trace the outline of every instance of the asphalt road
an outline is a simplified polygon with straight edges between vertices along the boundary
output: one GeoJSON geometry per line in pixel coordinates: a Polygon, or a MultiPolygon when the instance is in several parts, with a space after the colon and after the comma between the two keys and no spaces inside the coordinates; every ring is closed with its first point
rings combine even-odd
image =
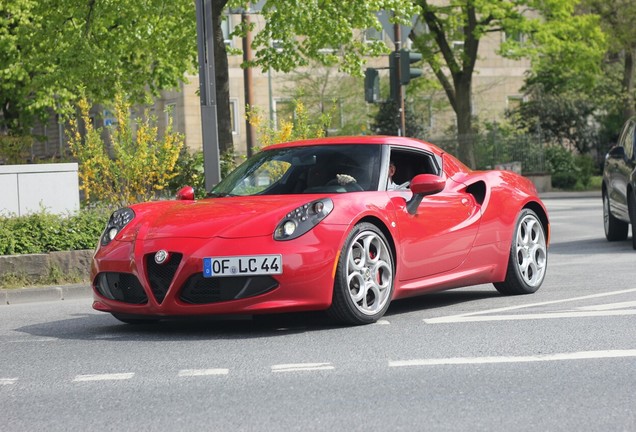
{"type": "Polygon", "coordinates": [[[552,222],[553,242],[550,249],[548,274],[542,289],[530,296],[502,297],[489,284],[394,302],[384,319],[375,325],[351,328],[331,326],[315,314],[277,316],[257,319],[172,321],[146,326],[128,326],[91,309],[89,298],[0,306],[0,430],[5,431],[110,430],[319,431],[372,431],[376,430],[565,431],[636,430],[636,286],[634,266],[636,255],[629,241],[609,244],[603,237],[600,199],[546,199],[552,222]]]}

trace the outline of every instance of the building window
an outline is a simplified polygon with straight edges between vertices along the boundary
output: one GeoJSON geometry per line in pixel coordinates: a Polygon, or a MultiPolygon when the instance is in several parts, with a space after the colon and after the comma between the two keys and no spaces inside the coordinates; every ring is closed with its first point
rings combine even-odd
{"type": "Polygon", "coordinates": [[[231,35],[235,27],[232,24],[232,17],[229,15],[225,15],[221,23],[222,33],[223,31],[224,42],[227,48],[233,48],[233,39],[231,35]]]}
{"type": "Polygon", "coordinates": [[[519,95],[514,95],[512,96],[507,96],[507,98],[506,105],[508,110],[512,111],[518,109],[520,106],[524,101],[524,97],[519,95]]]}
{"type": "Polygon", "coordinates": [[[294,117],[294,105],[292,101],[288,99],[279,99],[274,101],[274,123],[277,130],[280,130],[283,121],[293,121],[294,117]]]}
{"type": "Polygon", "coordinates": [[[232,134],[236,136],[239,132],[239,122],[237,121],[239,117],[238,108],[238,99],[230,99],[230,115],[232,134]]]}
{"type": "Polygon", "coordinates": [[[165,121],[166,129],[170,121],[171,119],[172,121],[172,126],[174,130],[176,126],[176,110],[177,106],[176,103],[169,103],[167,104],[166,104],[164,113],[165,115],[165,121]]]}
{"type": "Polygon", "coordinates": [[[384,39],[384,31],[373,28],[370,28],[364,31],[364,41],[368,43],[373,42],[379,41],[383,41],[384,39]]]}
{"type": "Polygon", "coordinates": [[[503,41],[514,41],[520,43],[522,43],[526,41],[526,36],[522,31],[518,30],[510,30],[502,33],[503,37],[503,41]]]}

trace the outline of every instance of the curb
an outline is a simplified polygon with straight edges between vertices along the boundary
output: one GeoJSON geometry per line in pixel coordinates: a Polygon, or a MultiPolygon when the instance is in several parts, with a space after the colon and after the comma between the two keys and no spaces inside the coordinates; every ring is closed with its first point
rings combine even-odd
{"type": "Polygon", "coordinates": [[[539,193],[539,197],[542,199],[568,199],[591,198],[596,198],[601,199],[602,193],[600,189],[593,191],[571,192],[562,192],[556,191],[539,193]]]}
{"type": "Polygon", "coordinates": [[[36,288],[10,289],[0,289],[0,306],[5,305],[21,304],[25,303],[55,301],[75,299],[90,298],[92,294],[91,286],[87,284],[74,284],[72,285],[56,286],[36,288]]]}

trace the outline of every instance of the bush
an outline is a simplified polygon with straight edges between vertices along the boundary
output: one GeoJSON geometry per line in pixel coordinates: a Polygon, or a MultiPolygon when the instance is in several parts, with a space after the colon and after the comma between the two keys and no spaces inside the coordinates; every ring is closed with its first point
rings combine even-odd
{"type": "Polygon", "coordinates": [[[44,211],[26,216],[14,217],[0,217],[0,255],[28,254],[33,253],[46,253],[56,251],[94,249],[110,215],[110,210],[105,208],[96,209],[84,210],[73,215],[65,216],[49,214],[44,211]]]}
{"type": "Polygon", "coordinates": [[[570,151],[559,145],[553,145],[545,148],[545,156],[552,178],[552,186],[559,189],[571,190],[575,187],[580,175],[580,168],[576,165],[574,156],[570,151]]]}

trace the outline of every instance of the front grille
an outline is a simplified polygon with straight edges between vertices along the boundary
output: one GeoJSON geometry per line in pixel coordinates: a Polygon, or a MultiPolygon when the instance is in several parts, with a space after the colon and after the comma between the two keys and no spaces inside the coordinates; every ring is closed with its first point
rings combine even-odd
{"type": "Polygon", "coordinates": [[[195,274],[188,279],[183,288],[180,295],[180,299],[185,302],[193,304],[206,304],[246,298],[265,293],[278,287],[278,282],[273,278],[269,276],[239,277],[220,277],[206,278],[201,274],[195,274]]]}
{"type": "Polygon", "coordinates": [[[134,304],[142,304],[147,303],[148,299],[138,279],[135,275],[127,273],[108,272],[104,272],[98,274],[95,280],[95,288],[101,295],[109,299],[134,304]]]}
{"type": "Polygon", "coordinates": [[[165,297],[169,287],[173,279],[178,266],[182,258],[182,254],[169,252],[169,256],[167,261],[161,264],[157,264],[154,259],[156,253],[150,253],[145,256],[146,274],[151,287],[152,292],[158,303],[162,303],[165,297]]]}

